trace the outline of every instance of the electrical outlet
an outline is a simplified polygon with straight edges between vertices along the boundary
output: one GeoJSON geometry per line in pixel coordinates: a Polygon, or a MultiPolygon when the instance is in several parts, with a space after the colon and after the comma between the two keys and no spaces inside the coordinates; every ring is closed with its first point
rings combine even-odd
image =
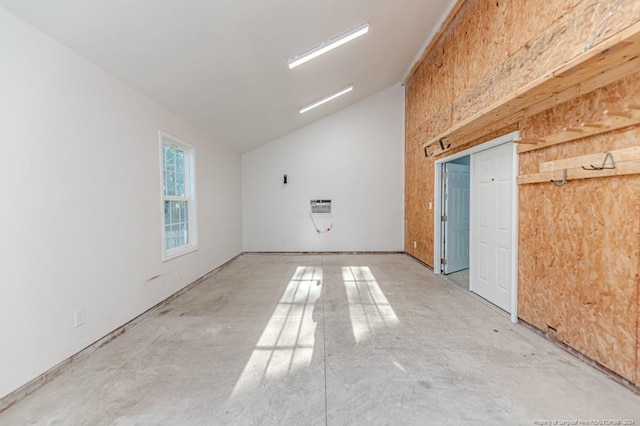
{"type": "Polygon", "coordinates": [[[433,207],[432,202],[429,202],[429,210],[432,210],[433,207]]]}
{"type": "Polygon", "coordinates": [[[76,328],[84,324],[86,320],[86,313],[84,309],[80,309],[75,311],[74,319],[74,323],[76,328]]]}
{"type": "Polygon", "coordinates": [[[414,241],[413,243],[413,247],[414,249],[417,248],[417,241],[414,241]]]}

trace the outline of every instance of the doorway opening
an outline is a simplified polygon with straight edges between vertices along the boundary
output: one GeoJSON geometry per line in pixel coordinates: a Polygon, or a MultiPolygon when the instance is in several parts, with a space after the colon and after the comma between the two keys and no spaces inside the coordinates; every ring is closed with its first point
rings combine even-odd
{"type": "Polygon", "coordinates": [[[512,142],[518,138],[518,131],[509,134],[441,159],[435,161],[434,246],[434,273],[446,276],[447,280],[466,291],[473,293],[509,314],[513,322],[517,322],[517,156],[516,145],[512,142]]]}
{"type": "Polygon", "coordinates": [[[441,272],[449,277],[453,283],[464,289],[469,291],[469,249],[470,237],[469,233],[470,223],[470,166],[471,156],[467,155],[441,164],[442,170],[441,175],[442,195],[440,203],[442,213],[441,218],[441,250],[443,254],[440,265],[441,272]]]}

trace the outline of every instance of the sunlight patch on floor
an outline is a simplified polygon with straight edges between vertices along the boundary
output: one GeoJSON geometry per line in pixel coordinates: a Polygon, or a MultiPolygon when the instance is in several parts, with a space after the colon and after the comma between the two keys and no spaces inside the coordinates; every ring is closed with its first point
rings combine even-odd
{"type": "Polygon", "coordinates": [[[370,338],[377,331],[397,326],[400,322],[393,309],[380,287],[374,275],[368,266],[348,266],[342,268],[343,281],[345,286],[349,305],[349,311],[354,339],[358,343],[370,338]]]}
{"type": "Polygon", "coordinates": [[[309,365],[313,355],[317,323],[314,319],[314,309],[316,301],[320,298],[322,287],[322,268],[299,266],[294,273],[264,330],[232,393],[232,397],[237,396],[242,393],[259,387],[264,383],[280,379],[309,365]]]}

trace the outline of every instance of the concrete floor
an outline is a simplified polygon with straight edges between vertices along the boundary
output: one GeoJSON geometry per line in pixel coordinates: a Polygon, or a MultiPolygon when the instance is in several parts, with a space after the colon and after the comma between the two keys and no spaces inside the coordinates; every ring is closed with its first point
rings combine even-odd
{"type": "Polygon", "coordinates": [[[307,256],[245,255],[84,360],[0,415],[1,425],[252,425],[256,424],[305,425],[543,424],[547,420],[632,420],[640,424],[640,397],[521,325],[515,325],[499,313],[436,276],[406,255],[347,255],[307,256]]]}

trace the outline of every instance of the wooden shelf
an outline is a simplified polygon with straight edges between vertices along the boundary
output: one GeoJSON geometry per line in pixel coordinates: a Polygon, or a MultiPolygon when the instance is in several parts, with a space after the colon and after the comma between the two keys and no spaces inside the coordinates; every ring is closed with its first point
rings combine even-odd
{"type": "Polygon", "coordinates": [[[533,81],[509,96],[481,110],[473,116],[460,122],[442,134],[431,137],[423,146],[429,155],[439,156],[482,136],[516,123],[525,117],[533,115],[575,98],[640,71],[640,21],[606,40],[554,70],[533,81]]]}
{"type": "Polygon", "coordinates": [[[530,139],[519,140],[513,141],[520,144],[518,148],[518,153],[528,152],[596,135],[631,126],[640,124],[640,106],[633,106],[625,111],[604,111],[602,120],[586,123],[582,123],[579,127],[566,128],[561,132],[539,139],[534,140],[530,139]]]}

